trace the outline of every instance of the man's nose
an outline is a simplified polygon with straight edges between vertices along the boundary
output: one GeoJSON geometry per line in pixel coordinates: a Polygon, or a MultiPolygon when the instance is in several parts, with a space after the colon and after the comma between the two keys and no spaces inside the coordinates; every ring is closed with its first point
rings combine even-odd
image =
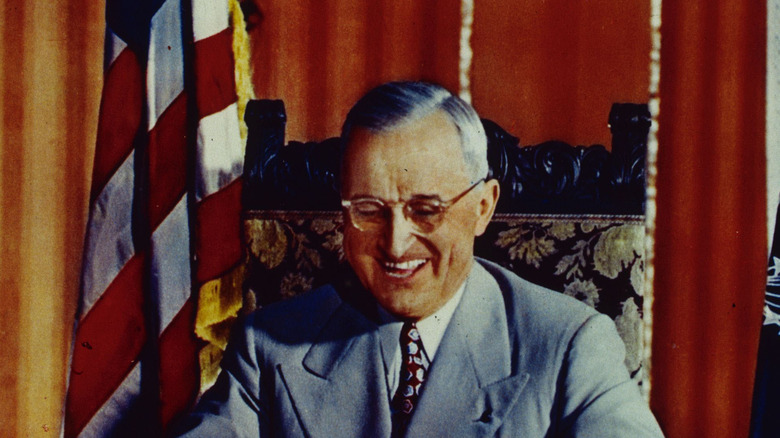
{"type": "Polygon", "coordinates": [[[401,209],[397,208],[391,210],[390,216],[388,222],[385,232],[385,249],[388,255],[395,258],[401,258],[413,242],[413,225],[404,215],[401,209]]]}

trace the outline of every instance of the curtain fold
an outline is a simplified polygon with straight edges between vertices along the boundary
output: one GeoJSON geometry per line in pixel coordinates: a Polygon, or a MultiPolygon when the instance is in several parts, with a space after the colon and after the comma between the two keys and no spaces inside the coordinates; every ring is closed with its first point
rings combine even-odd
{"type": "Polygon", "coordinates": [[[0,11],[0,75],[0,124],[0,288],[4,299],[0,310],[0,334],[2,338],[0,381],[4,396],[0,398],[0,436],[50,436],[60,428],[67,359],[78,290],[82,242],[84,232],[102,74],[102,3],[83,0],[56,0],[48,3],[5,2],[0,11]]]}
{"type": "Polygon", "coordinates": [[[584,145],[599,143],[610,149],[610,133],[607,121],[611,105],[616,102],[644,103],[648,102],[649,70],[649,55],[651,47],[650,18],[650,0],[627,2],[612,0],[595,0],[584,2],[573,2],[566,0],[517,0],[513,2],[476,2],[474,12],[472,96],[475,106],[482,116],[493,119],[519,138],[522,146],[554,139],[584,145]]]}
{"type": "Polygon", "coordinates": [[[283,99],[287,110],[287,134],[289,139],[300,141],[320,140],[339,135],[341,125],[351,104],[370,88],[386,81],[423,79],[438,82],[457,92],[460,19],[460,0],[381,0],[369,2],[358,0],[336,0],[324,2],[312,2],[304,0],[273,1],[255,0],[259,24],[250,31],[253,41],[253,63],[255,88],[258,98],[283,99]]]}
{"type": "Polygon", "coordinates": [[[747,436],[766,268],[765,194],[766,190],[764,146],[766,3],[718,0],[707,2],[662,2],[660,106],[658,139],[657,212],[655,243],[655,292],[651,404],[667,434],[673,437],[704,436],[747,436]]]}

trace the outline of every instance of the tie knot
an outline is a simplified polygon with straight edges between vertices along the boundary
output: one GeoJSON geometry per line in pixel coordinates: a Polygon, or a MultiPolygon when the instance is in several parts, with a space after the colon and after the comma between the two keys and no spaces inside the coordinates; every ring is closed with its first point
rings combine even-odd
{"type": "Polygon", "coordinates": [[[418,365],[423,363],[423,349],[420,335],[415,324],[406,322],[402,328],[400,336],[400,343],[404,360],[404,362],[416,362],[418,365]]]}
{"type": "Polygon", "coordinates": [[[406,322],[403,326],[401,331],[400,338],[401,344],[405,345],[409,343],[420,343],[420,336],[415,323],[411,322],[406,322]]]}

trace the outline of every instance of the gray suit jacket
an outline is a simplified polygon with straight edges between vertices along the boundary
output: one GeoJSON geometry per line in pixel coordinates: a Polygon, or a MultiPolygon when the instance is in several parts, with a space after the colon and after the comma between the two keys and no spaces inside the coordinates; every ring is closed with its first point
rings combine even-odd
{"type": "MultiPolygon", "coordinates": [[[[445,333],[409,425],[407,436],[417,436],[629,437],[662,436],[657,423],[624,366],[624,347],[611,320],[576,300],[529,283],[495,264],[478,259],[466,283],[464,295],[445,333]]],[[[223,360],[223,371],[214,387],[204,395],[193,414],[181,425],[187,436],[388,437],[391,430],[390,409],[384,361],[376,323],[371,314],[372,302],[363,303],[350,297],[371,296],[365,290],[353,296],[328,285],[299,297],[266,308],[250,316],[235,334],[223,360]]]]}

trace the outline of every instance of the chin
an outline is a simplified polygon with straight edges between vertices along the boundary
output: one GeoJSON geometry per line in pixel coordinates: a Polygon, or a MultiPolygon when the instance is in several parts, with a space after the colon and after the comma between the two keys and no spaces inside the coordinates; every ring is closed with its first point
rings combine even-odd
{"type": "Polygon", "coordinates": [[[400,303],[396,300],[391,302],[380,303],[385,310],[399,319],[408,320],[418,320],[424,317],[425,312],[421,312],[418,305],[406,303],[400,303]]]}
{"type": "Polygon", "coordinates": [[[379,287],[381,288],[371,290],[371,292],[382,307],[390,313],[399,318],[417,320],[425,317],[437,309],[433,306],[428,297],[424,295],[425,293],[416,288],[411,289],[407,288],[395,288],[379,287]]]}
{"type": "Polygon", "coordinates": [[[442,285],[437,282],[433,272],[434,259],[429,256],[409,258],[403,262],[390,263],[378,258],[370,257],[354,260],[354,269],[364,286],[384,309],[396,317],[407,320],[417,320],[423,318],[436,311],[446,300],[441,295],[442,285]]]}

